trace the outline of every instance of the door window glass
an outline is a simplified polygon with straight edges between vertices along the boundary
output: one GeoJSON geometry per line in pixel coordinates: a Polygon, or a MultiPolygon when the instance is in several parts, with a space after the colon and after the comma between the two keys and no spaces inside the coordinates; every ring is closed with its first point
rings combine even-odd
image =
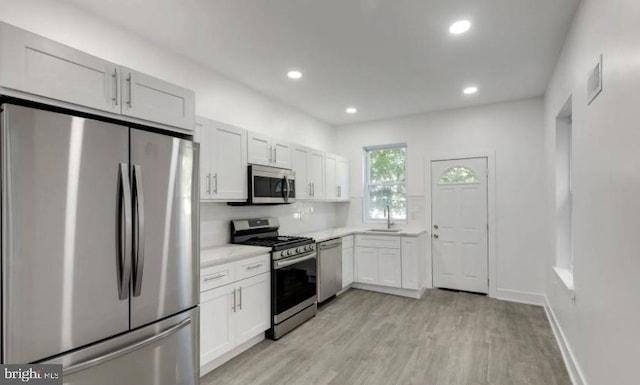
{"type": "Polygon", "coordinates": [[[479,183],[478,177],[475,172],[469,168],[462,166],[454,166],[445,171],[441,176],[438,183],[441,184],[472,183],[479,183]]]}

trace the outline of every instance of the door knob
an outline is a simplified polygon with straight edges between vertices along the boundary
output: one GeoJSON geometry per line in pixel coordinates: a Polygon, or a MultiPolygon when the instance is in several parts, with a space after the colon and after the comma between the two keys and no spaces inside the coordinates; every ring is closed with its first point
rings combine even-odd
{"type": "Polygon", "coordinates": [[[433,238],[438,239],[439,238],[438,234],[433,234],[433,238]]]}
{"type": "Polygon", "coordinates": [[[436,231],[439,227],[437,224],[433,226],[435,230],[436,228],[436,231]]]}

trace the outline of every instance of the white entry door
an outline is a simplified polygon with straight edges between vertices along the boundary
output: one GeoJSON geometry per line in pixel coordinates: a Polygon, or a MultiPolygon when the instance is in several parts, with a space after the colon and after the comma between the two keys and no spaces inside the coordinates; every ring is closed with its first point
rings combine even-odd
{"type": "Polygon", "coordinates": [[[432,237],[433,279],[435,287],[482,293],[488,293],[488,227],[487,204],[487,158],[466,159],[439,161],[431,161],[432,209],[432,237]]]}

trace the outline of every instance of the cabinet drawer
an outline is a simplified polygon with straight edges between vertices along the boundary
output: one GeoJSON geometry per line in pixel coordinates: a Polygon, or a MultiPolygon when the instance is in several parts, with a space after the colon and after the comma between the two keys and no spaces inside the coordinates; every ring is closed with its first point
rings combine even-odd
{"type": "Polygon", "coordinates": [[[246,259],[237,262],[237,280],[239,280],[257,275],[269,271],[270,263],[270,254],[265,254],[259,256],[246,259]]]}
{"type": "Polygon", "coordinates": [[[236,262],[229,263],[202,269],[200,277],[200,291],[202,292],[231,283],[237,280],[236,275],[236,262]]]}
{"type": "Polygon", "coordinates": [[[342,237],[342,247],[343,249],[352,248],[354,245],[354,237],[353,235],[349,235],[349,236],[342,237]]]}
{"type": "Polygon", "coordinates": [[[355,240],[356,246],[369,247],[384,248],[388,248],[399,249],[401,242],[400,237],[396,236],[386,236],[364,235],[357,235],[355,240]]]}

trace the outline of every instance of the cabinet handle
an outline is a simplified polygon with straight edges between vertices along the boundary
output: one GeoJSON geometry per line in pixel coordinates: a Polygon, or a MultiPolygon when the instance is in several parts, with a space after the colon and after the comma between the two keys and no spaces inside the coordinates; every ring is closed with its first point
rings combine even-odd
{"type": "Polygon", "coordinates": [[[312,182],[312,196],[315,196],[315,184],[316,183],[312,182]]]}
{"type": "Polygon", "coordinates": [[[207,175],[207,182],[208,180],[207,184],[208,188],[207,187],[207,192],[210,196],[211,192],[211,175],[209,172],[207,175]]]}
{"type": "Polygon", "coordinates": [[[277,151],[275,145],[273,148],[273,160],[274,158],[273,162],[276,163],[277,163],[277,151]]]}
{"type": "Polygon", "coordinates": [[[242,310],[242,288],[241,286],[238,290],[239,297],[238,306],[238,310],[242,310]]]}
{"type": "Polygon", "coordinates": [[[245,268],[248,270],[252,270],[260,267],[264,265],[261,263],[259,263],[254,265],[248,266],[245,268]]]}
{"type": "Polygon", "coordinates": [[[217,274],[217,275],[204,278],[204,282],[208,282],[214,280],[219,279],[226,276],[226,274],[222,273],[217,274]]]}
{"type": "Polygon", "coordinates": [[[214,191],[214,195],[217,195],[218,193],[218,177],[216,172],[214,175],[214,191]]]}
{"type": "Polygon", "coordinates": [[[233,302],[232,311],[235,312],[236,312],[236,289],[234,289],[233,292],[233,302]]]}
{"type": "Polygon", "coordinates": [[[112,74],[114,89],[114,95],[112,99],[114,103],[115,106],[118,106],[118,72],[117,67],[115,70],[114,68],[114,73],[112,74]]]}
{"type": "Polygon", "coordinates": [[[130,107],[128,108],[132,108],[132,75],[133,74],[129,73],[127,78],[128,86],[128,98],[127,105],[130,107]]]}
{"type": "Polygon", "coordinates": [[[268,150],[269,152],[269,161],[271,164],[273,156],[272,147],[270,146],[268,150]]]}

